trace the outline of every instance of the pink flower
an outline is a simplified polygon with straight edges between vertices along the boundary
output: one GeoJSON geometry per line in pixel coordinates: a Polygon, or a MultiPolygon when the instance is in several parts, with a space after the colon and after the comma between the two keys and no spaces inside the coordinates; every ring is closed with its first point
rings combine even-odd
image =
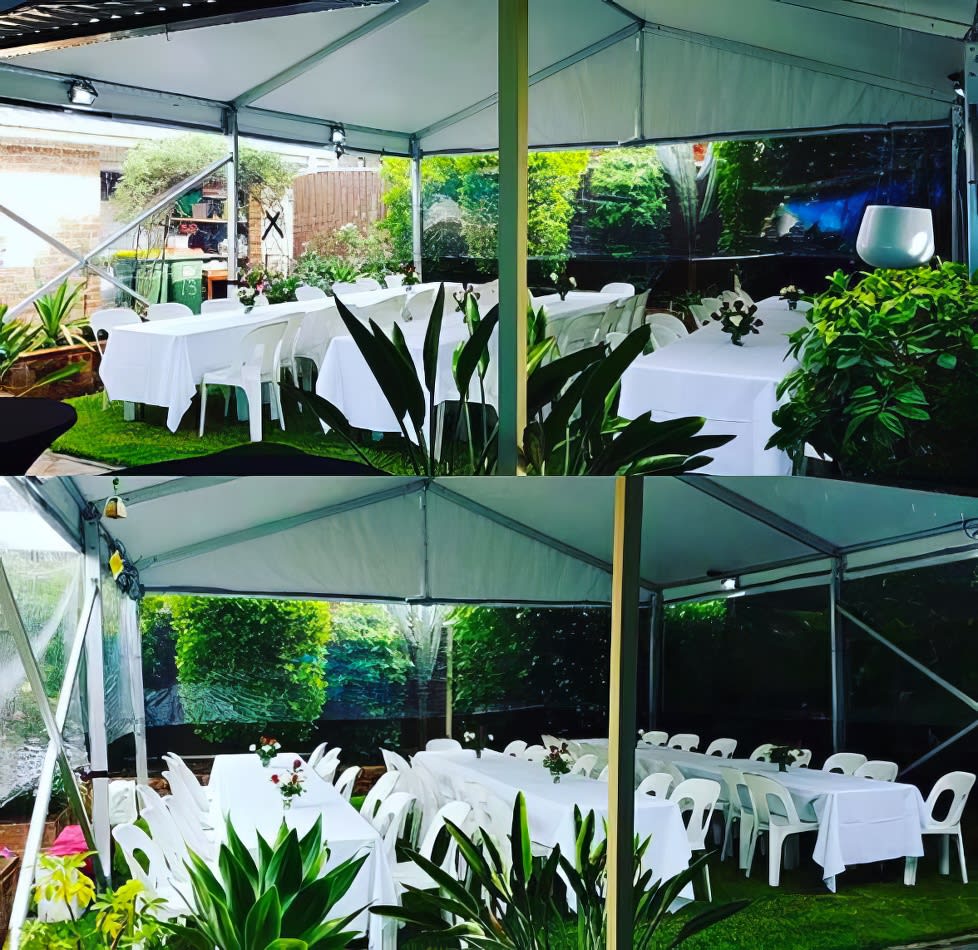
{"type": "Polygon", "coordinates": [[[274,784],[278,784],[280,780],[278,775],[276,774],[271,775],[271,780],[274,784]]]}
{"type": "Polygon", "coordinates": [[[300,759],[295,759],[293,765],[293,770],[297,770],[301,767],[302,763],[300,759]]]}

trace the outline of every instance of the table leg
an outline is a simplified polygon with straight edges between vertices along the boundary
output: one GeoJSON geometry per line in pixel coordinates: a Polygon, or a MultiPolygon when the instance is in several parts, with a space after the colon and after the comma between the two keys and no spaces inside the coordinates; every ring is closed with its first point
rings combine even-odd
{"type": "Polygon", "coordinates": [[[136,421],[142,418],[142,405],[138,403],[128,401],[124,401],[124,421],[129,422],[136,421]]]}

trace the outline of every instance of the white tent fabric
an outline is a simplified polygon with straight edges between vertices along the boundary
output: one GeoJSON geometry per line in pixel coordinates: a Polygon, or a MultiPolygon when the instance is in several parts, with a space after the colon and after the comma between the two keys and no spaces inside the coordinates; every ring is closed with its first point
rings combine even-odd
{"type": "MultiPolygon", "coordinates": [[[[137,566],[147,590],[405,601],[541,604],[606,604],[611,597],[613,478],[506,478],[170,478],[124,477],[121,488],[130,510],[128,519],[103,522],[137,566]]],[[[801,586],[827,583],[835,560],[852,572],[896,570],[941,559],[978,556],[978,544],[964,528],[978,516],[978,499],[827,480],[687,477],[646,479],[641,570],[645,591],[662,590],[667,600],[739,594],[757,585],[801,586]],[[724,578],[738,578],[738,590],[724,591],[724,578]]],[[[69,524],[87,501],[100,507],[110,490],[104,477],[36,482],[32,489],[69,524]]]]}
{"type": "MultiPolygon", "coordinates": [[[[725,135],[946,120],[955,94],[947,76],[964,68],[964,38],[975,18],[973,0],[699,0],[530,0],[530,145],[537,147],[703,138],[725,135]]],[[[263,19],[37,51],[0,53],[0,87],[8,101],[64,107],[67,76],[94,80],[100,93],[95,109],[112,114],[220,130],[225,106],[236,104],[241,134],[327,143],[330,122],[345,122],[350,148],[408,155],[412,136],[426,153],[496,147],[496,0],[401,0],[397,3],[263,19]],[[280,74],[311,56],[310,68],[280,74]]]]}

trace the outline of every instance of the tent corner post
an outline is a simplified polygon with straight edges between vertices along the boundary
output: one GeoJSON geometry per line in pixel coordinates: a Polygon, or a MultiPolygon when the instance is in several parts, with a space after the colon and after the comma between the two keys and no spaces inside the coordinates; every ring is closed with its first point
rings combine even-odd
{"type": "Polygon", "coordinates": [[[629,950],[633,946],[634,916],[634,785],[637,714],[638,667],[640,627],[642,518],[644,483],[641,477],[620,477],[615,482],[609,705],[609,739],[607,892],[608,950],[629,950]]]}
{"type": "Polygon", "coordinates": [[[528,301],[527,279],[528,181],[528,109],[529,87],[528,44],[528,0],[498,0],[498,85],[499,213],[497,256],[499,273],[498,378],[498,474],[519,475],[519,448],[526,423],[526,313],[528,301]]]}
{"type": "Polygon", "coordinates": [[[239,262],[238,257],[238,225],[239,211],[238,190],[240,175],[240,146],[238,130],[238,114],[235,106],[229,106],[225,112],[225,128],[228,139],[231,159],[227,167],[227,193],[226,204],[228,255],[227,266],[229,294],[237,286],[239,262]]]}
{"type": "Polygon", "coordinates": [[[658,729],[662,718],[664,673],[663,663],[664,647],[664,597],[662,591],[653,591],[650,605],[649,650],[648,718],[647,727],[651,729],[658,729]]]}
{"type": "Polygon", "coordinates": [[[421,280],[423,269],[423,202],[422,179],[422,156],[418,136],[412,136],[410,141],[411,161],[410,177],[411,193],[411,222],[413,263],[417,275],[421,280]]]}
{"type": "Polygon", "coordinates": [[[964,111],[965,186],[966,190],[965,217],[963,232],[965,239],[964,255],[967,261],[969,273],[974,273],[978,266],[978,183],[976,179],[975,139],[977,118],[975,111],[978,100],[978,43],[970,33],[969,40],[965,45],[965,58],[963,70],[964,111]]]}
{"type": "Polygon", "coordinates": [[[842,577],[845,569],[840,557],[833,561],[832,573],[829,590],[829,602],[832,715],[832,748],[834,753],[844,751],[846,739],[846,676],[845,633],[840,610],[842,577]]]}

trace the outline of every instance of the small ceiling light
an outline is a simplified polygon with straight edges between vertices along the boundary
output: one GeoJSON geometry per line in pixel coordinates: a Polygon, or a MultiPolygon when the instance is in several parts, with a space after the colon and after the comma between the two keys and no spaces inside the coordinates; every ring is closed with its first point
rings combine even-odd
{"type": "Polygon", "coordinates": [[[737,589],[738,583],[737,578],[733,577],[723,578],[721,585],[722,589],[728,591],[733,591],[737,589]]]}
{"type": "Polygon", "coordinates": [[[69,101],[75,105],[90,106],[94,103],[98,96],[98,92],[95,88],[89,81],[81,79],[77,79],[72,81],[69,87],[68,96],[69,101]]]}
{"type": "Polygon", "coordinates": [[[948,79],[952,84],[953,90],[956,96],[960,98],[965,98],[965,91],[963,85],[963,72],[957,72],[948,75],[948,79]]]}
{"type": "Polygon", "coordinates": [[[338,160],[345,153],[346,135],[345,128],[341,125],[334,125],[330,127],[330,140],[333,146],[335,154],[338,160]]]}
{"type": "Polygon", "coordinates": [[[118,494],[119,488],[119,478],[113,479],[113,490],[114,494],[106,500],[103,511],[104,517],[111,519],[123,519],[127,517],[127,512],[126,507],[122,499],[118,494]]]}

